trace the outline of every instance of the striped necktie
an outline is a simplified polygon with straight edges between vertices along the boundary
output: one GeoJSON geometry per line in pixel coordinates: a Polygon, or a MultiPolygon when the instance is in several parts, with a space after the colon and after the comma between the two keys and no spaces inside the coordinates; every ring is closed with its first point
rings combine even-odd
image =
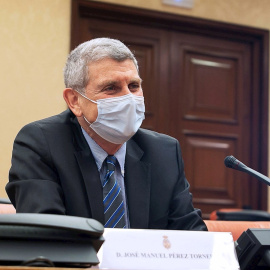
{"type": "Polygon", "coordinates": [[[105,178],[103,184],[103,199],[104,209],[105,223],[104,228],[124,228],[126,227],[124,214],[125,215],[124,209],[123,196],[122,198],[121,188],[118,184],[115,178],[115,168],[117,160],[115,156],[109,156],[105,159],[106,165],[106,173],[105,178]]]}

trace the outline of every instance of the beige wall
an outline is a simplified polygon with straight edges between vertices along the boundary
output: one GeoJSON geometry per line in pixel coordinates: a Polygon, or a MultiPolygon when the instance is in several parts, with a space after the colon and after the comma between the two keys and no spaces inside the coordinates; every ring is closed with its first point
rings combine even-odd
{"type": "MultiPolygon", "coordinates": [[[[173,13],[207,19],[243,25],[270,30],[270,0],[260,0],[256,1],[252,0],[194,0],[194,8],[190,9],[180,8],[162,4],[162,0],[96,0],[100,2],[114,3],[141,8],[149,9],[166,12],[173,13]]],[[[268,198],[268,208],[270,211],[270,189],[269,187],[268,198]]],[[[270,142],[269,144],[268,152],[269,158],[269,164],[270,162],[270,142]]],[[[270,163],[268,169],[268,175],[269,173],[270,163]]]]}
{"type": "Polygon", "coordinates": [[[194,0],[194,9],[189,9],[181,8],[162,4],[162,0],[96,0],[99,2],[115,3],[123,5],[136,7],[155,10],[202,18],[203,18],[244,25],[253,26],[259,28],[263,28],[270,29],[270,0],[256,0],[258,1],[250,0],[194,0]]]}
{"type": "Polygon", "coordinates": [[[62,98],[62,90],[64,87],[62,76],[62,71],[69,49],[70,27],[70,0],[0,0],[0,57],[1,61],[0,70],[0,80],[1,94],[0,109],[1,121],[0,144],[0,197],[6,197],[4,187],[8,179],[8,172],[10,165],[11,154],[13,141],[20,128],[27,123],[60,112],[65,108],[65,104],[62,98]]]}
{"type": "MultiPolygon", "coordinates": [[[[13,140],[20,128],[28,122],[52,115],[61,111],[66,107],[62,97],[62,91],[64,87],[62,76],[62,69],[69,51],[70,29],[70,0],[0,0],[0,56],[1,62],[0,69],[1,101],[0,112],[2,116],[0,138],[0,197],[6,197],[4,187],[8,178],[13,140]]],[[[99,0],[99,2],[117,3],[124,5],[155,10],[227,22],[266,29],[270,30],[270,0],[194,0],[195,5],[193,9],[177,8],[162,4],[160,0],[99,0]]]]}

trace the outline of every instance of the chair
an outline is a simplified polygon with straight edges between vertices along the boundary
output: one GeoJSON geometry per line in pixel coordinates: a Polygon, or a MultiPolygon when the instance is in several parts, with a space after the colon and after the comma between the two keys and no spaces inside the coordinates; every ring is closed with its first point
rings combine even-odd
{"type": "Polygon", "coordinates": [[[213,211],[210,215],[210,220],[218,220],[237,221],[270,221],[270,213],[266,211],[259,210],[239,209],[231,209],[223,208],[213,211]]]}
{"type": "Polygon", "coordinates": [[[9,199],[4,198],[0,198],[0,214],[14,214],[16,213],[16,209],[14,207],[11,203],[9,199]]]}
{"type": "Polygon", "coordinates": [[[217,232],[231,232],[233,237],[233,240],[236,241],[242,233],[248,229],[249,228],[269,228],[270,230],[270,221],[233,221],[213,220],[204,220],[205,223],[208,229],[208,231],[217,232]]]}
{"type": "MultiPolygon", "coordinates": [[[[213,220],[204,220],[205,223],[208,229],[208,231],[213,232],[231,232],[233,237],[233,240],[236,241],[242,233],[248,229],[249,228],[270,228],[270,221],[235,221],[213,220]]],[[[11,203],[0,203],[0,214],[14,214],[16,213],[16,209],[14,207],[11,203]]]]}
{"type": "Polygon", "coordinates": [[[0,214],[15,214],[16,212],[16,210],[12,204],[0,204],[0,214]]]}
{"type": "MultiPolygon", "coordinates": [[[[204,220],[209,232],[231,232],[233,237],[233,240],[236,241],[242,233],[248,229],[249,228],[269,228],[270,230],[270,221],[232,221],[212,220],[204,220]]],[[[2,203],[0,203],[0,214],[14,214],[16,213],[16,209],[14,208],[12,204],[2,203]]]]}

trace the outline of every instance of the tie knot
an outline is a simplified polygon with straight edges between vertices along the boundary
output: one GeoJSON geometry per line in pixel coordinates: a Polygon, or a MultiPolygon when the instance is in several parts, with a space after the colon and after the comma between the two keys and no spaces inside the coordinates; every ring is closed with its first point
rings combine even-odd
{"type": "Polygon", "coordinates": [[[114,171],[115,169],[116,164],[117,160],[115,156],[111,155],[108,155],[106,159],[107,167],[108,170],[110,171],[114,171]]]}

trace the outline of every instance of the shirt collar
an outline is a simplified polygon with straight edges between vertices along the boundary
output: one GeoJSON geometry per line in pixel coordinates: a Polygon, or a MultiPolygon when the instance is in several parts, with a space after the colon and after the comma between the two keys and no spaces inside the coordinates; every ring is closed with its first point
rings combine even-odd
{"type": "MultiPolygon", "coordinates": [[[[108,155],[108,153],[99,146],[87,133],[83,128],[81,128],[84,136],[91,150],[93,155],[99,171],[101,170],[102,165],[104,161],[108,155]]],[[[121,173],[124,177],[125,154],[126,156],[126,143],[124,143],[121,147],[114,155],[117,159],[120,166],[121,172],[121,173]]]]}

